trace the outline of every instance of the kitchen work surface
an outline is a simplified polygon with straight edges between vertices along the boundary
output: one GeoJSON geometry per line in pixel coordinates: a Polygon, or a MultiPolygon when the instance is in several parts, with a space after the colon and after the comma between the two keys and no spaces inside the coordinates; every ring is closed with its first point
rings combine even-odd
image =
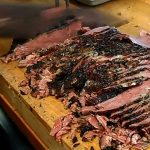
{"type": "MultiPolygon", "coordinates": [[[[64,108],[63,104],[51,96],[41,99],[36,99],[29,95],[24,96],[20,94],[20,91],[18,86],[21,81],[25,79],[24,74],[24,69],[17,68],[17,62],[10,62],[8,65],[0,61],[0,102],[1,104],[12,119],[14,121],[36,149],[64,150],[67,149],[86,150],[90,150],[93,145],[94,150],[99,150],[99,144],[97,139],[95,139],[91,142],[84,142],[80,141],[80,145],[73,147],[72,143],[68,135],[65,135],[61,144],[57,143],[54,138],[50,136],[50,132],[55,120],[60,116],[64,115],[68,112],[64,108]]],[[[115,16],[119,17],[128,21],[117,27],[120,32],[132,35],[138,35],[141,30],[150,31],[150,20],[149,16],[150,12],[150,2],[147,0],[114,0],[107,3],[94,7],[98,11],[108,11],[115,16]]],[[[77,5],[75,2],[71,5],[77,5]]]]}

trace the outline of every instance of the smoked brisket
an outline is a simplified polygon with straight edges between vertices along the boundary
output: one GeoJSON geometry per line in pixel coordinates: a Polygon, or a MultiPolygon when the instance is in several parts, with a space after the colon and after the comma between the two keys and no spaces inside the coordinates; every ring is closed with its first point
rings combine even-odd
{"type": "MultiPolygon", "coordinates": [[[[60,141],[63,134],[70,132],[73,140],[75,132],[79,132],[83,142],[84,141],[88,141],[97,136],[100,140],[101,149],[107,149],[107,147],[115,149],[124,148],[132,146],[139,146],[146,139],[148,144],[150,133],[150,51],[149,46],[141,46],[135,37],[136,43],[133,42],[134,38],[124,34],[120,33],[117,29],[108,27],[98,28],[91,30],[88,28],[84,28],[78,32],[80,34],[73,36],[80,28],[79,24],[72,23],[69,28],[62,29],[52,32],[44,34],[25,44],[16,48],[12,56],[19,60],[20,67],[26,67],[26,71],[25,73],[26,79],[20,86],[28,87],[32,96],[37,98],[41,98],[52,95],[60,99],[64,104],[66,108],[70,109],[70,113],[67,115],[58,119],[55,124],[50,134],[60,141]]],[[[140,37],[140,41],[148,45],[149,41],[144,38],[144,42],[140,37]]]]}

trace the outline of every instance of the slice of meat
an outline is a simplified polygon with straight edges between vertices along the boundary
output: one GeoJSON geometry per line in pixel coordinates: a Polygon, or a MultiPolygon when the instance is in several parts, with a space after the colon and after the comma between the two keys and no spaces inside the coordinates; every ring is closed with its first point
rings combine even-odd
{"type": "Polygon", "coordinates": [[[107,135],[103,135],[100,140],[100,146],[102,150],[103,150],[108,147],[111,147],[112,137],[107,135]]]}
{"type": "Polygon", "coordinates": [[[61,117],[56,120],[54,125],[50,133],[51,136],[55,136],[62,128],[63,126],[63,122],[62,124],[63,117],[61,117]]]}
{"type": "Polygon", "coordinates": [[[71,130],[70,125],[73,119],[73,115],[71,114],[66,115],[68,116],[58,118],[55,122],[54,126],[50,133],[51,136],[55,136],[56,140],[59,140],[57,141],[61,142],[61,139],[63,135],[67,133],[71,130]]]}
{"type": "Polygon", "coordinates": [[[126,104],[130,103],[134,101],[138,98],[142,96],[143,94],[150,93],[150,80],[146,81],[144,81],[142,85],[135,87],[126,91],[121,94],[120,94],[117,96],[105,102],[101,103],[96,106],[99,110],[99,112],[103,112],[107,111],[114,110],[126,104]]]}
{"type": "Polygon", "coordinates": [[[70,131],[71,128],[69,127],[63,127],[56,135],[56,140],[59,142],[61,142],[62,136],[70,131]]]}
{"type": "Polygon", "coordinates": [[[85,106],[81,108],[81,111],[83,115],[90,114],[88,113],[93,112],[97,111],[96,107],[94,106],[85,106]]]}
{"type": "Polygon", "coordinates": [[[89,131],[85,133],[82,139],[82,141],[91,141],[94,137],[98,136],[98,132],[97,134],[96,131],[89,131]]]}
{"type": "Polygon", "coordinates": [[[100,127],[99,124],[99,123],[96,117],[91,115],[87,117],[87,121],[95,128],[98,129],[100,127]]]}
{"type": "MultiPolygon", "coordinates": [[[[138,101],[140,102],[143,97],[142,96],[150,95],[149,94],[150,80],[146,80],[148,81],[144,81],[143,84],[136,87],[134,87],[122,93],[117,96],[107,100],[108,101],[102,102],[94,106],[86,106],[82,108],[81,109],[82,114],[88,114],[92,112],[102,113],[106,112],[107,113],[111,111],[115,111],[116,112],[111,115],[112,117],[113,118],[120,117],[126,113],[130,112],[132,108],[135,109],[136,107],[134,103],[134,102],[138,101]],[[129,106],[132,104],[134,104],[135,107],[129,106]],[[139,99],[141,100],[138,100],[139,99]],[[125,109],[126,108],[128,109],[125,109]]],[[[142,105],[138,106],[141,107],[141,106],[142,105]]],[[[144,103],[145,105],[145,102],[144,103]]]]}
{"type": "Polygon", "coordinates": [[[107,123],[109,120],[107,117],[103,116],[96,115],[97,121],[98,119],[99,124],[101,124],[107,132],[110,132],[110,130],[107,126],[107,123]]]}
{"type": "Polygon", "coordinates": [[[149,105],[147,106],[145,106],[141,108],[139,106],[139,111],[138,109],[134,111],[134,107],[133,109],[133,113],[131,109],[131,114],[129,109],[127,115],[125,112],[123,116],[123,113],[121,118],[120,116],[118,119],[115,119],[115,122],[122,123],[120,124],[124,127],[127,127],[132,124],[143,120],[147,118],[148,118],[148,117],[150,114],[150,112],[148,112],[149,110],[149,105]]]}
{"type": "Polygon", "coordinates": [[[128,127],[132,128],[143,127],[143,128],[148,126],[149,128],[150,124],[150,116],[149,114],[148,118],[137,123],[133,124],[132,124],[128,127]]]}
{"type": "Polygon", "coordinates": [[[113,139],[118,141],[122,143],[123,144],[125,144],[127,140],[127,136],[125,135],[119,135],[115,133],[110,133],[109,136],[111,136],[113,139]]]}
{"type": "Polygon", "coordinates": [[[110,117],[113,119],[122,118],[120,117],[125,117],[126,115],[130,115],[132,113],[136,111],[139,111],[140,109],[143,110],[143,107],[147,106],[149,103],[149,94],[147,94],[142,97],[140,97],[136,100],[130,103],[119,108],[119,110],[115,111],[117,112],[112,113],[110,117]]]}
{"type": "Polygon", "coordinates": [[[71,122],[73,118],[73,115],[69,114],[71,115],[68,115],[64,118],[63,123],[63,127],[67,127],[71,122]]]}
{"type": "MultiPolygon", "coordinates": [[[[40,35],[34,39],[22,45],[15,48],[13,56],[11,54],[11,57],[15,57],[16,59],[20,59],[24,58],[28,55],[38,50],[43,48],[47,48],[55,44],[64,42],[67,39],[77,34],[77,31],[80,30],[81,26],[81,23],[77,21],[75,22],[73,22],[68,26],[64,28],[55,30],[54,31],[50,31],[41,35],[40,35]]],[[[9,58],[9,55],[8,56],[9,58]]]]}

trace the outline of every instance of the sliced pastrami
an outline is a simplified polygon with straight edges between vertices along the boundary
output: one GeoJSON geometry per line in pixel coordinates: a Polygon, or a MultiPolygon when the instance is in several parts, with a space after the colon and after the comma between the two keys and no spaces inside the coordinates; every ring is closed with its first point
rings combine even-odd
{"type": "Polygon", "coordinates": [[[150,86],[150,80],[146,80],[148,81],[144,81],[142,85],[135,87],[132,88],[113,98],[105,102],[101,103],[96,106],[99,110],[99,112],[103,112],[107,111],[114,110],[126,104],[130,103],[134,101],[138,98],[142,96],[142,95],[150,92],[149,90],[150,86]]]}
{"type": "Polygon", "coordinates": [[[140,128],[149,127],[150,125],[150,116],[149,114],[148,118],[147,118],[144,120],[140,121],[140,122],[129,125],[129,129],[130,128],[134,129],[133,128],[135,129],[139,127],[140,128]]]}
{"type": "Polygon", "coordinates": [[[110,117],[115,120],[118,121],[118,119],[121,119],[121,121],[123,116],[123,118],[129,115],[133,115],[131,114],[134,113],[138,112],[143,113],[139,111],[146,111],[143,109],[146,105],[146,108],[148,104],[149,106],[149,95],[146,95],[146,96],[138,98],[137,100],[129,104],[125,105],[124,106],[119,108],[119,110],[115,111],[117,112],[112,113],[110,117]]]}

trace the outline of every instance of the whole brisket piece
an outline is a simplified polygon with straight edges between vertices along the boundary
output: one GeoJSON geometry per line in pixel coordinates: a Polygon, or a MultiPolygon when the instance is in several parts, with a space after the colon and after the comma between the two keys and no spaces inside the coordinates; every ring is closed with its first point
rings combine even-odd
{"type": "MultiPolygon", "coordinates": [[[[100,140],[100,145],[102,149],[124,149],[122,148],[130,149],[133,145],[143,150],[150,140],[150,51],[149,46],[141,46],[137,40],[139,40],[148,45],[149,42],[149,34],[144,33],[148,38],[142,38],[137,39],[121,33],[114,28],[106,27],[102,27],[91,30],[88,28],[83,28],[79,30],[80,26],[77,27],[75,24],[71,24],[69,28],[74,28],[71,31],[71,39],[68,35],[68,29],[63,29],[45,34],[44,34],[16,49],[13,55],[19,60],[20,67],[26,67],[26,73],[25,71],[26,80],[19,85],[24,88],[30,89],[29,92],[33,97],[40,98],[47,96],[52,95],[61,100],[64,104],[66,108],[70,109],[70,113],[67,115],[57,120],[51,132],[51,135],[56,137],[57,141],[61,141],[61,136],[69,132],[71,133],[71,138],[74,139],[76,132],[80,132],[80,135],[83,141],[88,141],[97,136],[100,140]],[[32,45],[27,48],[23,53],[22,48],[26,48],[26,45],[32,45]],[[78,30],[78,35],[73,36],[77,31],[78,30]],[[39,41],[40,41],[37,45],[33,45],[39,41]],[[132,42],[136,39],[136,43],[132,42]],[[49,35],[49,37],[44,37],[49,35]]],[[[25,95],[27,93],[22,91],[25,95]]]]}

